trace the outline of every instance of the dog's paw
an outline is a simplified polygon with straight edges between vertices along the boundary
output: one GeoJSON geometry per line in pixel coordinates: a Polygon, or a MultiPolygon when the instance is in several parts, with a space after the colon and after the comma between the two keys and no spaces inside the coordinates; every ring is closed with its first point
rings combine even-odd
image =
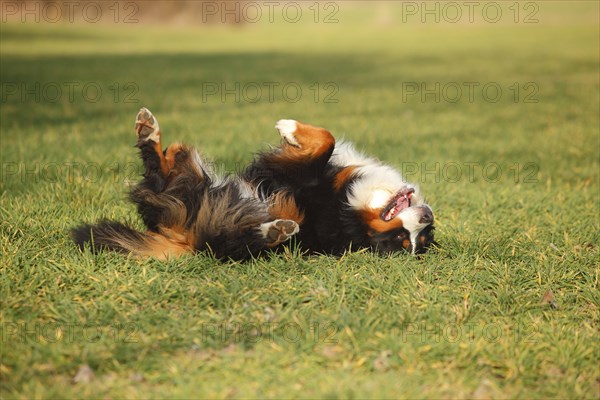
{"type": "Polygon", "coordinates": [[[299,226],[296,222],[291,220],[286,220],[278,219],[271,222],[265,223],[260,226],[261,233],[266,240],[269,246],[274,246],[279,244],[287,240],[291,237],[299,232],[299,226]]]}
{"type": "Polygon", "coordinates": [[[295,134],[298,128],[298,122],[294,120],[286,119],[282,119],[276,123],[275,127],[279,132],[282,138],[289,144],[300,148],[300,145],[296,139],[295,134]]]}
{"type": "Polygon", "coordinates": [[[157,120],[151,112],[146,107],[142,107],[138,113],[136,117],[135,130],[139,140],[142,141],[146,141],[150,140],[156,143],[160,142],[160,128],[157,120]]]}

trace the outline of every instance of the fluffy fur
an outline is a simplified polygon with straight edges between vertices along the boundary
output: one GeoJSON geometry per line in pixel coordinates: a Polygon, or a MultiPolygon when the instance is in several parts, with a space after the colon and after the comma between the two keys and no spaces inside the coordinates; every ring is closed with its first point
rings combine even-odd
{"type": "Polygon", "coordinates": [[[198,251],[207,251],[219,258],[246,259],[257,256],[266,250],[276,249],[293,236],[305,251],[338,255],[348,250],[369,249],[383,253],[400,251],[423,254],[433,243],[433,214],[417,187],[405,182],[399,172],[375,159],[361,154],[348,142],[337,142],[327,130],[291,120],[281,120],[275,125],[282,138],[282,145],[270,151],[258,154],[253,162],[240,174],[221,177],[211,176],[196,150],[180,144],[173,144],[163,151],[158,121],[149,110],[142,108],[136,118],[137,143],[145,170],[143,179],[130,193],[148,230],[142,233],[117,222],[103,221],[95,225],[84,225],[72,230],[74,240],[83,249],[87,242],[94,251],[104,249],[146,257],[164,259],[198,251]]]}

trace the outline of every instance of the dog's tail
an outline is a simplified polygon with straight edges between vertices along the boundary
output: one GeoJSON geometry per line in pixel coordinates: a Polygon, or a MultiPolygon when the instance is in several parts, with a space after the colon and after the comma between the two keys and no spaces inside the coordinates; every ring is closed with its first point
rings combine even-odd
{"type": "Polygon", "coordinates": [[[193,251],[193,247],[185,235],[176,233],[169,229],[161,229],[160,233],[152,232],[140,232],[121,223],[106,220],[94,225],[83,225],[72,229],[71,236],[78,246],[83,250],[87,242],[93,252],[108,250],[126,254],[131,254],[142,257],[151,257],[163,260],[170,257],[175,257],[193,251]]]}

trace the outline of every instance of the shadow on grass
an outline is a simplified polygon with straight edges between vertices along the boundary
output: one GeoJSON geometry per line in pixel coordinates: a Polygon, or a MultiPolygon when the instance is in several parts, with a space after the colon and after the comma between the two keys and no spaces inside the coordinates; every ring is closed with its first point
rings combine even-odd
{"type": "Polygon", "coordinates": [[[1,61],[3,79],[2,98],[4,105],[2,126],[44,127],[48,124],[101,120],[121,112],[131,113],[133,109],[147,103],[164,110],[176,109],[182,112],[188,110],[198,112],[198,104],[226,110],[231,108],[248,107],[269,103],[281,106],[307,103],[305,107],[314,107],[327,101],[360,101],[354,95],[369,90],[399,85],[397,77],[426,63],[442,63],[436,58],[404,60],[403,65],[375,61],[369,57],[359,57],[353,54],[309,55],[264,52],[260,53],[212,54],[177,54],[54,56],[5,58],[1,61]],[[302,92],[299,100],[297,93],[298,87],[302,92]],[[396,75],[395,79],[390,79],[390,72],[396,75]]]}

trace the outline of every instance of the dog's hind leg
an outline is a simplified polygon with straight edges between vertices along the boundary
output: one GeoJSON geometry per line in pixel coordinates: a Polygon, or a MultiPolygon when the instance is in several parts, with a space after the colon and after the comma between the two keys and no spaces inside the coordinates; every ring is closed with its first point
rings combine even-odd
{"type": "Polygon", "coordinates": [[[201,180],[206,174],[203,168],[203,164],[196,150],[179,143],[171,144],[166,150],[162,151],[162,135],[157,118],[146,108],[141,108],[136,117],[135,129],[138,139],[136,147],[140,148],[141,156],[144,166],[144,179],[159,181],[162,185],[157,192],[162,191],[168,183],[175,176],[180,174],[189,173],[196,175],[201,180]]]}
{"type": "Polygon", "coordinates": [[[329,131],[323,128],[317,127],[292,120],[283,119],[278,121],[275,126],[284,141],[280,151],[277,155],[281,161],[306,163],[326,163],[329,159],[335,145],[335,140],[329,131]]]}
{"type": "Polygon", "coordinates": [[[146,232],[139,232],[131,227],[113,221],[103,221],[95,225],[83,225],[72,230],[72,236],[81,248],[88,242],[95,251],[106,249],[145,257],[149,256],[161,259],[177,256],[194,251],[193,240],[186,226],[190,213],[202,192],[201,187],[205,180],[208,186],[211,182],[205,178],[200,160],[196,151],[180,144],[173,145],[163,152],[161,141],[161,131],[156,117],[146,108],[142,108],[136,116],[135,130],[138,138],[136,146],[140,149],[144,167],[144,179],[132,190],[130,195],[148,229],[146,232]]]}
{"type": "Polygon", "coordinates": [[[161,137],[161,133],[158,121],[154,115],[146,108],[141,108],[136,116],[135,129],[138,139],[136,146],[140,149],[140,153],[144,166],[144,175],[145,179],[152,182],[159,192],[164,185],[170,170],[168,163],[162,149],[161,137]]]}
{"type": "Polygon", "coordinates": [[[247,168],[244,174],[245,179],[268,188],[271,193],[276,192],[279,188],[292,186],[297,188],[317,185],[323,177],[323,173],[335,147],[335,140],[331,133],[325,129],[298,122],[294,120],[279,120],[275,126],[283,140],[281,146],[272,151],[260,154],[251,166],[247,168]]]}
{"type": "Polygon", "coordinates": [[[130,196],[132,200],[138,207],[138,211],[147,227],[152,231],[157,232],[160,227],[171,227],[184,225],[189,213],[193,206],[193,198],[197,193],[194,189],[203,184],[209,185],[210,181],[203,168],[203,164],[196,150],[178,143],[170,145],[166,151],[162,151],[161,131],[157,118],[146,108],[141,108],[136,117],[135,129],[138,139],[136,146],[139,148],[144,167],[144,178],[137,186],[132,189],[130,196]]]}
{"type": "Polygon", "coordinates": [[[335,146],[335,140],[329,131],[323,128],[313,126],[293,120],[279,120],[275,126],[283,140],[281,147],[277,150],[266,155],[269,164],[274,163],[283,167],[297,170],[303,172],[301,178],[306,181],[311,179],[310,173],[317,174],[321,173],[330,158],[335,146]]]}

